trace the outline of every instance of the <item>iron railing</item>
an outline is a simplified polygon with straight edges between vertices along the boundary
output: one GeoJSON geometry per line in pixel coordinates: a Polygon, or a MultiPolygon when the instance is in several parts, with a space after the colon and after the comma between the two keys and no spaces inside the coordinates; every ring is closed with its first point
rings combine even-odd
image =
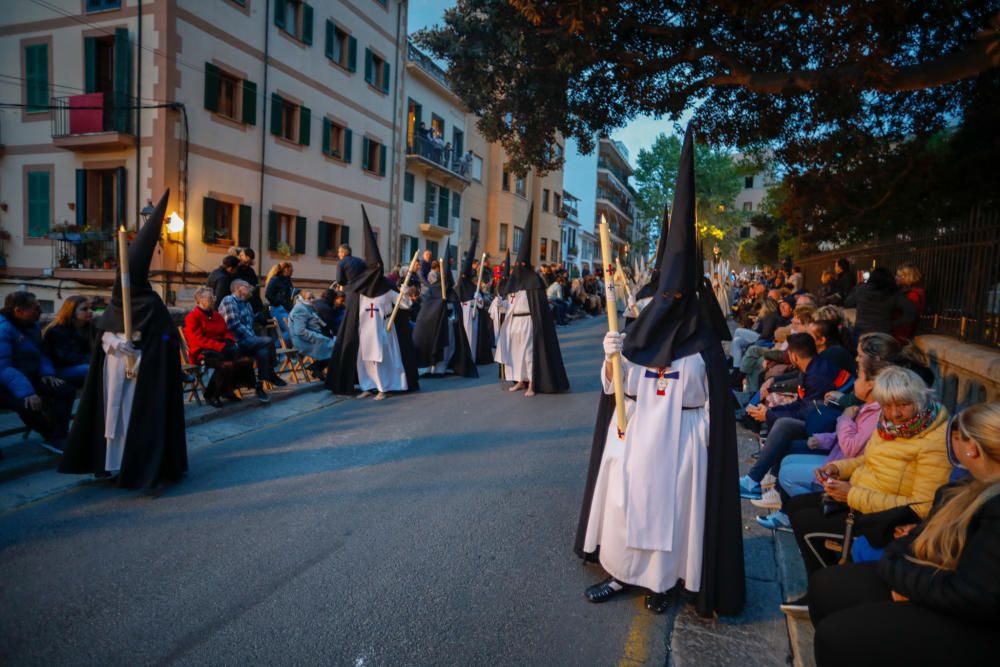
{"type": "Polygon", "coordinates": [[[439,66],[428,56],[419,50],[413,43],[408,41],[408,49],[407,53],[408,60],[415,62],[418,66],[446,87],[450,89],[450,85],[445,70],[439,66]]]}
{"type": "Polygon", "coordinates": [[[902,263],[912,263],[922,271],[927,303],[917,332],[950,335],[965,341],[995,347],[1000,346],[1000,210],[975,207],[966,219],[930,230],[898,235],[893,239],[839,250],[803,259],[796,262],[802,268],[807,289],[814,291],[819,287],[822,270],[833,270],[834,261],[842,257],[848,259],[856,270],[867,271],[878,265],[893,271],[902,263]]]}
{"type": "Polygon", "coordinates": [[[52,232],[47,237],[52,240],[52,268],[93,269],[116,269],[118,259],[116,242],[112,234],[107,232],[52,232]]]}
{"type": "Polygon", "coordinates": [[[136,98],[116,93],[104,92],[51,99],[53,107],[52,122],[52,138],[108,132],[116,132],[133,135],[133,124],[135,113],[136,98]]]}

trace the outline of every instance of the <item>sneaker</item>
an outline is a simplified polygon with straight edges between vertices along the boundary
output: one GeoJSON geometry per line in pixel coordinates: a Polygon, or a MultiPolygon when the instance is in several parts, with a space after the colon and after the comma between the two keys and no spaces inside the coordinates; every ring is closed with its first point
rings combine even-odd
{"type": "Polygon", "coordinates": [[[766,516],[759,516],[755,518],[759,525],[770,530],[779,530],[783,532],[791,532],[790,519],[784,512],[777,510],[766,516]]]}
{"type": "Polygon", "coordinates": [[[784,613],[790,616],[798,618],[808,618],[808,613],[809,611],[807,597],[804,595],[796,600],[781,604],[779,608],[784,613]]]}
{"type": "Polygon", "coordinates": [[[767,490],[776,487],[777,479],[772,473],[768,472],[760,482],[762,489],[766,491],[767,490]]]}
{"type": "Polygon", "coordinates": [[[262,383],[258,382],[255,387],[255,393],[260,403],[268,403],[270,399],[263,387],[262,383]]]}
{"type": "Polygon", "coordinates": [[[273,387],[285,387],[288,383],[275,373],[268,377],[267,381],[272,384],[273,387]]]}
{"type": "Polygon", "coordinates": [[[762,496],[762,490],[759,483],[745,475],[739,479],[740,493],[741,498],[748,499],[760,499],[762,496]]]}
{"type": "Polygon", "coordinates": [[[765,490],[760,499],[751,499],[751,502],[754,506],[766,509],[771,509],[773,510],[780,509],[782,504],[780,495],[776,488],[772,486],[771,488],[765,490]]]}

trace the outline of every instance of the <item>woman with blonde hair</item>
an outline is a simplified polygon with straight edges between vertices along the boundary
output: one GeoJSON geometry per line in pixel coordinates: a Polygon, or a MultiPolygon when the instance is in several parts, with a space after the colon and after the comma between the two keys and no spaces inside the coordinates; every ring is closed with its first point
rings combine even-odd
{"type": "Polygon", "coordinates": [[[52,361],[56,376],[78,388],[82,387],[87,375],[92,352],[93,330],[91,323],[93,316],[90,298],[80,295],[72,295],[67,297],[62,306],[51,322],[43,330],[43,349],[52,361]]]}
{"type": "Polygon", "coordinates": [[[896,284],[907,299],[914,303],[915,313],[911,320],[899,324],[892,329],[892,336],[904,346],[913,338],[920,319],[926,308],[926,293],[924,287],[920,285],[922,278],[922,272],[913,263],[904,263],[897,268],[895,276],[896,284]]]}
{"type": "Polygon", "coordinates": [[[286,321],[294,305],[293,301],[294,287],[292,282],[293,266],[290,261],[282,261],[272,267],[265,279],[265,297],[270,308],[271,315],[277,322],[283,336],[289,336],[286,321]]]}
{"type": "Polygon", "coordinates": [[[819,571],[809,581],[810,614],[816,627],[815,650],[818,667],[849,664],[853,667],[890,664],[958,666],[996,664],[996,648],[1000,639],[1000,544],[1000,402],[972,406],[952,419],[948,427],[948,454],[953,464],[970,472],[970,479],[939,488],[930,516],[914,529],[897,531],[903,536],[891,543],[879,562],[846,565],[819,571]]]}

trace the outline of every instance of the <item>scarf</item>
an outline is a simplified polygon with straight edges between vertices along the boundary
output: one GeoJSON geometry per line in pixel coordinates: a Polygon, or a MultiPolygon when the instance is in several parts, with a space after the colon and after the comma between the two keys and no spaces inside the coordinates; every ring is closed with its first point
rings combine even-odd
{"type": "Polygon", "coordinates": [[[936,401],[931,401],[926,408],[904,423],[899,425],[888,422],[880,413],[877,429],[881,438],[890,441],[899,438],[907,439],[915,437],[927,429],[936,419],[942,406],[936,401]]]}

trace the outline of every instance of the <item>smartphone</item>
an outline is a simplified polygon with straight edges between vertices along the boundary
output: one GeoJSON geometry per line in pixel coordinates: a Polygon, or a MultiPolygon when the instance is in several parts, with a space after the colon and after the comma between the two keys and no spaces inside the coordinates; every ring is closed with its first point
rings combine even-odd
{"type": "Polygon", "coordinates": [[[818,469],[817,472],[818,476],[824,481],[830,479],[829,474],[825,471],[821,469],[818,469]]]}

